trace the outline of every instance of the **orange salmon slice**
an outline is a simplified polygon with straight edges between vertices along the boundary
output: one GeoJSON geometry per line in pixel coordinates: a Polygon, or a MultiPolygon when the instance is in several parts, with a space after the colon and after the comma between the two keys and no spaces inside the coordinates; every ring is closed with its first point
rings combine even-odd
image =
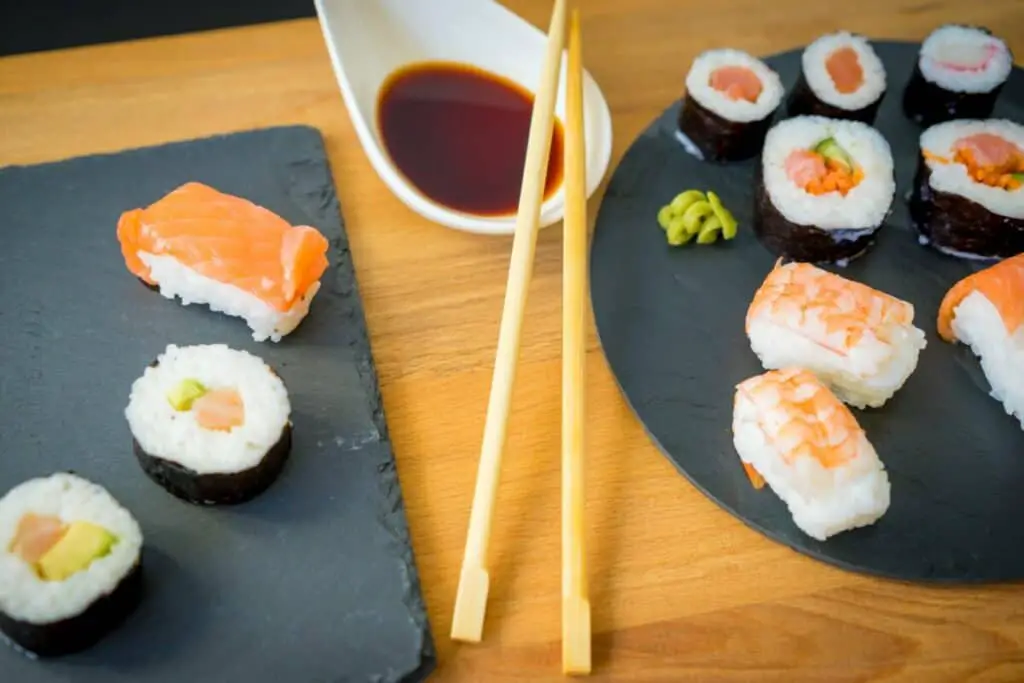
{"type": "Polygon", "coordinates": [[[833,51],[827,58],[825,62],[825,67],[838,92],[845,94],[856,92],[864,83],[864,72],[857,53],[852,47],[846,46],[833,51]]]}
{"type": "Polygon", "coordinates": [[[218,431],[228,431],[243,424],[245,420],[245,412],[243,399],[238,391],[234,389],[216,389],[208,392],[194,401],[192,408],[197,422],[202,428],[218,431]]]}
{"type": "Polygon", "coordinates": [[[969,152],[972,160],[977,166],[986,168],[996,173],[1014,173],[1024,169],[1024,152],[1015,144],[991,133],[978,133],[960,139],[954,145],[954,151],[969,152]]]}
{"type": "Polygon", "coordinates": [[[762,91],[763,87],[760,80],[753,70],[742,66],[726,66],[714,70],[710,76],[710,83],[711,87],[725,94],[732,100],[746,100],[750,102],[756,102],[762,91]]]}
{"type": "Polygon", "coordinates": [[[59,517],[29,513],[20,520],[9,550],[30,564],[35,564],[51,548],[59,541],[68,528],[59,517]]]}
{"type": "Polygon", "coordinates": [[[224,193],[198,182],[188,182],[146,208],[133,209],[122,214],[117,224],[117,235],[128,271],[148,283],[157,285],[139,253],[170,257],[199,274],[219,282],[232,285],[256,297],[278,311],[288,311],[320,278],[328,266],[326,254],[329,245],[327,239],[312,226],[293,226],[276,214],[245,199],[224,193]]]}
{"type": "Polygon", "coordinates": [[[1013,334],[1024,322],[1024,254],[1003,260],[994,265],[965,277],[950,288],[940,304],[937,318],[937,330],[941,338],[948,342],[957,340],[952,325],[955,309],[968,296],[976,291],[984,295],[998,311],[1008,333],[1013,334]]]}

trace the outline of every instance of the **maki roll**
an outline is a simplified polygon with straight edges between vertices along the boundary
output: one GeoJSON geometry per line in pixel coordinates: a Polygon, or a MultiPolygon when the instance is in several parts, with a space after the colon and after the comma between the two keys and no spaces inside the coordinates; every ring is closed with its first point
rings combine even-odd
{"type": "Polygon", "coordinates": [[[90,648],[118,626],[134,611],[142,596],[142,573],[141,554],[143,536],[136,519],[103,488],[72,473],[58,473],[28,480],[12,488],[0,502],[0,631],[17,648],[32,657],[56,657],[90,648]]]}
{"type": "Polygon", "coordinates": [[[893,158],[889,144],[877,130],[863,122],[802,115],[780,122],[769,131],[755,181],[754,232],[765,247],[776,255],[807,262],[843,264],[867,251],[890,211],[895,190],[893,158]]]}
{"type": "Polygon", "coordinates": [[[993,265],[965,277],[948,290],[938,309],[937,331],[943,340],[950,343],[963,342],[979,359],[981,368],[990,386],[990,396],[1001,403],[1006,413],[1016,418],[1024,430],[1024,385],[1019,381],[1024,375],[1024,253],[993,265]]]}
{"type": "Polygon", "coordinates": [[[993,260],[1024,253],[1024,127],[1005,119],[948,121],[931,127],[922,134],[920,140],[921,153],[909,201],[910,218],[922,241],[947,254],[968,259],[993,260]]]}
{"type": "Polygon", "coordinates": [[[781,101],[784,91],[779,75],[762,61],[745,52],[733,49],[718,49],[704,52],[696,58],[686,78],[686,93],[680,109],[677,135],[689,152],[702,159],[723,162],[744,160],[756,156],[760,150],[772,118],[781,101]]]}
{"type": "Polygon", "coordinates": [[[933,31],[922,44],[916,65],[904,90],[903,107],[905,116],[924,126],[959,118],[988,118],[1013,66],[1013,55],[1005,42],[984,28],[957,24],[947,24],[933,31]]]}
{"type": "Polygon", "coordinates": [[[873,123],[887,87],[885,67],[867,39],[860,35],[843,31],[820,36],[802,52],[802,70],[788,100],[788,112],[790,116],[817,115],[833,118],[858,120],[869,124],[873,123]]]}
{"type": "Polygon", "coordinates": [[[126,415],[132,436],[135,455],[145,474],[178,498],[197,504],[230,504],[248,501],[267,489],[278,477],[291,451],[290,400],[283,381],[263,360],[249,353],[220,344],[179,347],[171,344],[132,385],[126,415]]]}
{"type": "Polygon", "coordinates": [[[920,354],[927,344],[923,331],[914,326],[914,305],[868,286],[805,263],[792,262],[784,265],[777,263],[756,292],[746,314],[745,327],[752,349],[767,370],[798,366],[811,371],[845,402],[857,408],[880,407],[900,389],[916,368],[920,354]]]}
{"type": "Polygon", "coordinates": [[[812,373],[797,366],[770,371],[750,378],[738,384],[735,391],[732,427],[734,446],[747,473],[756,488],[762,488],[765,482],[786,505],[795,525],[810,537],[822,541],[841,532],[873,524],[884,515],[890,505],[891,489],[887,474],[877,453],[851,411],[812,373]]]}

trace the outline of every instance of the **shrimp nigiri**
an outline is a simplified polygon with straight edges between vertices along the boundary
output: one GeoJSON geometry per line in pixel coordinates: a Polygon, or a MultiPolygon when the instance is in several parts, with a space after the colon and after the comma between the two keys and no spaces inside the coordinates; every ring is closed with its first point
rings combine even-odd
{"type": "Polygon", "coordinates": [[[938,311],[937,330],[941,338],[950,343],[963,342],[978,356],[982,370],[991,387],[991,396],[1001,402],[1007,413],[1017,418],[1024,430],[1024,338],[1024,253],[969,275],[953,285],[943,298],[938,311]]]}
{"type": "Polygon", "coordinates": [[[795,524],[806,534],[820,541],[843,531],[873,524],[887,511],[890,501],[890,485],[887,474],[875,450],[849,408],[809,370],[788,366],[746,379],[736,387],[732,428],[735,448],[754,486],[759,488],[765,481],[787,506],[795,524]]]}
{"type": "Polygon", "coordinates": [[[793,262],[782,265],[779,260],[756,292],[748,309],[745,325],[752,349],[766,370],[798,365],[810,370],[845,402],[859,408],[882,406],[899,390],[916,368],[920,352],[926,345],[924,332],[913,325],[914,309],[912,304],[865,285],[829,272],[808,263],[793,262]]]}

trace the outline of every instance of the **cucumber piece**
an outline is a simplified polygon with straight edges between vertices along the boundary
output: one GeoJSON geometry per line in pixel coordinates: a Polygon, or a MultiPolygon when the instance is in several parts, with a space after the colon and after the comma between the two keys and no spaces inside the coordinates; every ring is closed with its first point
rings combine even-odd
{"type": "Polygon", "coordinates": [[[831,137],[825,139],[816,146],[813,151],[821,155],[827,159],[834,161],[843,165],[848,172],[853,172],[853,162],[852,157],[831,137]]]}

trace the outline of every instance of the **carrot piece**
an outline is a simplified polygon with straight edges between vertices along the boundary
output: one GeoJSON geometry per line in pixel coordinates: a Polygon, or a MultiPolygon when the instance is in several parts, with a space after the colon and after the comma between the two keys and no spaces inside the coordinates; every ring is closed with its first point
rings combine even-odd
{"type": "Polygon", "coordinates": [[[764,487],[766,482],[759,472],[746,462],[742,462],[743,467],[751,483],[755,489],[759,490],[764,487]]]}

